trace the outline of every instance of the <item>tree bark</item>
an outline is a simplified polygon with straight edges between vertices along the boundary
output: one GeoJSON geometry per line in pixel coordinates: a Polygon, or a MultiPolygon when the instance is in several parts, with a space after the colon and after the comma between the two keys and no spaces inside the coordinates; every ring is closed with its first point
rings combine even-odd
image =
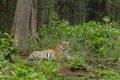
{"type": "Polygon", "coordinates": [[[30,24],[31,22],[30,28],[31,26],[31,34],[39,43],[40,39],[37,34],[36,30],[37,22],[37,0],[32,0],[32,7],[31,16],[31,20],[30,24]]]}
{"type": "Polygon", "coordinates": [[[102,0],[102,17],[109,16],[109,4],[108,0],[102,0]]]}
{"type": "Polygon", "coordinates": [[[32,36],[36,35],[36,29],[37,23],[36,25],[37,19],[37,7],[36,3],[37,5],[37,0],[32,0],[32,8],[31,19],[31,23],[30,21],[31,25],[30,24],[31,28],[31,32],[32,36]]]}
{"type": "Polygon", "coordinates": [[[37,0],[18,0],[17,3],[15,14],[14,19],[12,30],[12,34],[14,37],[14,38],[17,42],[17,46],[22,49],[26,49],[26,45],[25,44],[27,38],[29,38],[27,37],[31,35],[35,37],[36,39],[36,37],[39,38],[36,33],[37,16],[37,0]]]}

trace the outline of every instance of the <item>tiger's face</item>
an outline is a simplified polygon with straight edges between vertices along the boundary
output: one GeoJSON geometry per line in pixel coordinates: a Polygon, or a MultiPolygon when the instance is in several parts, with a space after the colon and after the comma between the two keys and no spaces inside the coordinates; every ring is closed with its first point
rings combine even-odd
{"type": "Polygon", "coordinates": [[[69,41],[64,41],[61,43],[62,49],[62,50],[67,52],[70,48],[69,43],[69,41]]]}
{"type": "Polygon", "coordinates": [[[69,41],[63,41],[61,44],[61,49],[65,58],[66,59],[70,59],[71,58],[68,54],[69,49],[70,51],[69,41]]]}

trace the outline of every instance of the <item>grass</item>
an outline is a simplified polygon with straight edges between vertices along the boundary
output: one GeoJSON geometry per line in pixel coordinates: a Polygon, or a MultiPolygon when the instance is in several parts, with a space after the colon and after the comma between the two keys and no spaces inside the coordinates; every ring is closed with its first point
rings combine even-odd
{"type": "Polygon", "coordinates": [[[8,54],[14,51],[14,47],[9,45],[13,39],[7,35],[8,37],[9,38],[5,37],[4,40],[0,37],[0,43],[2,44],[0,52],[2,61],[0,61],[0,79],[4,80],[8,79],[8,75],[9,76],[9,80],[17,80],[24,79],[28,80],[29,78],[38,80],[40,79],[47,80],[53,80],[51,79],[58,80],[70,80],[74,78],[74,79],[91,80],[95,79],[96,80],[103,80],[101,79],[110,80],[115,80],[119,79],[120,71],[120,54],[119,56],[120,47],[119,42],[120,38],[119,33],[119,29],[113,28],[115,27],[111,28],[110,27],[108,23],[104,24],[102,24],[95,22],[91,22],[87,23],[84,25],[73,27],[63,22],[57,28],[55,27],[48,27],[48,29],[43,29],[46,27],[43,27],[41,32],[38,32],[39,36],[41,36],[41,43],[37,43],[35,40],[30,37],[26,40],[28,42],[26,42],[28,49],[27,51],[22,51],[22,53],[26,54],[30,54],[32,51],[37,50],[42,50],[51,49],[53,48],[62,41],[69,39],[70,43],[70,49],[69,54],[71,57],[71,59],[67,61],[69,62],[61,61],[45,61],[41,60],[35,61],[30,61],[27,56],[20,56],[21,53],[18,50],[18,54],[15,55],[11,53],[14,63],[10,63],[7,61],[2,60],[4,59],[2,54],[4,53],[8,53],[8,54]],[[74,70],[71,73],[75,74],[70,76],[68,75],[62,75],[65,73],[61,73],[61,69],[65,66],[69,69],[77,69],[74,71],[74,70]],[[75,71],[77,72],[76,70],[80,71],[76,75],[75,71]],[[6,42],[3,41],[7,40],[6,41],[6,42]]]}
{"type": "MultiPolygon", "coordinates": [[[[32,76],[32,75],[36,75],[36,76],[33,76],[33,79],[36,78],[37,80],[37,78],[38,73],[40,77],[41,75],[41,78],[50,80],[50,79],[61,80],[59,79],[64,80],[71,80],[70,77],[71,76],[65,76],[60,73],[60,68],[61,70],[62,66],[66,66],[70,67],[69,65],[73,63],[72,67],[74,67],[78,66],[78,67],[83,65],[87,64],[87,67],[89,67],[88,71],[94,71],[88,74],[90,75],[84,76],[85,75],[79,76],[77,76],[78,74],[76,76],[72,76],[74,77],[74,79],[78,80],[76,79],[81,79],[86,80],[86,79],[90,80],[95,79],[100,79],[100,80],[105,78],[106,79],[111,80],[118,79],[120,74],[119,67],[120,69],[119,61],[114,62],[115,57],[111,58],[107,57],[108,58],[100,58],[90,57],[90,59],[87,55],[88,53],[82,49],[82,46],[78,45],[77,42],[71,41],[71,46],[70,44],[71,51],[70,49],[69,55],[72,56],[73,59],[78,59],[76,64],[76,61],[74,60],[75,61],[70,60],[69,62],[61,62],[49,61],[51,62],[47,61],[29,61],[27,58],[27,56],[22,57],[18,55],[12,55],[12,58],[15,62],[11,64],[12,63],[6,63],[6,65],[4,67],[6,67],[5,73],[7,77],[8,76],[12,76],[14,75],[8,72],[8,71],[12,69],[13,70],[13,72],[15,72],[12,68],[14,66],[12,66],[10,65],[14,65],[16,68],[16,69],[20,67],[20,65],[28,66],[26,67],[31,69],[29,70],[33,69],[32,70],[31,72],[35,73],[30,75],[32,76]],[[83,63],[81,64],[79,64],[79,66],[77,64],[79,62],[79,61],[83,63]],[[115,74],[111,77],[108,77],[112,74],[115,74]],[[12,67],[10,68],[10,67],[8,69],[7,66],[10,66],[12,67]],[[110,72],[110,70],[113,70],[113,72],[110,72]],[[50,74],[52,73],[53,75],[50,74]],[[7,69],[7,73],[6,71],[7,69]]],[[[42,43],[45,47],[46,45],[44,44],[49,44],[49,46],[54,47],[52,46],[56,44],[59,42],[54,43],[49,38],[48,42],[46,38],[46,42],[42,43]],[[51,42],[52,43],[49,43],[49,39],[51,42]]],[[[17,75],[18,75],[19,71],[18,71],[14,74],[17,75]]],[[[5,77],[5,76],[1,77],[3,78],[3,80],[7,79],[2,77],[5,77]]],[[[27,75],[29,75],[26,72],[24,73],[27,75]]],[[[48,47],[44,48],[45,49],[49,48],[48,47]]],[[[1,68],[5,69],[3,67],[3,66],[1,68]]],[[[27,70],[25,69],[24,69],[25,71],[27,70]]],[[[17,77],[22,77],[20,76],[19,76],[17,77]]],[[[45,41],[44,39],[43,41],[45,41]]],[[[81,72],[80,74],[82,74],[81,72]]]]}

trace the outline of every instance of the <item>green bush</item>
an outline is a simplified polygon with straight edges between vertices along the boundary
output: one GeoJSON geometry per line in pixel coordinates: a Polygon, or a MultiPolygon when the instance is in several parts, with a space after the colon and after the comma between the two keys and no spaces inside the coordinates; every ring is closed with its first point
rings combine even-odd
{"type": "Polygon", "coordinates": [[[59,66],[61,65],[55,62],[49,61],[45,62],[47,61],[41,63],[41,67],[42,71],[47,78],[47,79],[52,80],[59,80],[60,77],[62,77],[62,73],[60,73],[61,67],[59,66]]]}
{"type": "Polygon", "coordinates": [[[32,65],[30,68],[30,63],[29,61],[26,65],[26,63],[22,62],[23,63],[19,62],[12,64],[7,61],[0,61],[0,80],[58,80],[62,77],[62,73],[60,73],[61,68],[60,64],[52,61],[40,61],[40,64],[39,64],[35,62],[37,64],[34,64],[34,66],[32,62],[33,67],[32,65]],[[27,65],[29,63],[29,66],[27,65]]]}
{"type": "Polygon", "coordinates": [[[98,56],[102,56],[106,55],[106,54],[111,52],[111,49],[115,47],[114,44],[116,44],[118,38],[120,33],[120,30],[116,28],[116,24],[115,22],[107,23],[109,20],[110,19],[106,18],[103,19],[106,23],[103,24],[98,22],[92,21],[89,22],[82,25],[70,26],[68,22],[64,21],[60,22],[62,23],[56,24],[59,26],[51,26],[45,27],[45,26],[41,28],[40,29],[39,35],[41,35],[44,39],[43,38],[44,42],[46,38],[46,41],[51,40],[49,41],[56,40],[63,40],[68,39],[76,41],[77,44],[82,45],[85,49],[89,49],[87,50],[91,52],[88,52],[88,53],[93,56],[93,55],[98,56]],[[49,40],[48,38],[49,36],[49,40]]]}
{"type": "Polygon", "coordinates": [[[13,54],[16,49],[14,45],[15,45],[16,41],[12,38],[12,36],[7,33],[0,33],[0,53],[1,57],[0,55],[1,59],[6,56],[12,54],[13,54]]]}
{"type": "Polygon", "coordinates": [[[43,38],[50,36],[48,37],[54,37],[56,40],[56,38],[59,39],[66,38],[70,35],[67,35],[71,32],[69,32],[70,28],[70,26],[68,22],[63,20],[61,23],[57,24],[57,26],[48,26],[44,25],[39,29],[40,33],[39,31],[39,37],[40,35],[42,39],[43,38]],[[54,34],[54,35],[53,36],[53,34],[54,34]]]}
{"type": "Polygon", "coordinates": [[[119,73],[116,71],[111,69],[109,70],[97,70],[96,73],[96,77],[99,78],[101,79],[99,80],[119,80],[120,76],[119,78],[119,73]]]}
{"type": "Polygon", "coordinates": [[[38,79],[45,80],[46,79],[44,74],[41,72],[36,73],[34,69],[35,68],[30,68],[24,64],[20,63],[12,64],[7,61],[2,61],[4,62],[0,62],[0,79],[3,80],[34,80],[32,79],[36,80],[40,80],[38,79]]]}
{"type": "Polygon", "coordinates": [[[73,70],[87,70],[88,69],[88,65],[83,61],[85,60],[76,59],[72,59],[69,64],[70,69],[73,70]]]}
{"type": "Polygon", "coordinates": [[[97,52],[97,55],[102,56],[108,53],[109,46],[110,48],[112,44],[115,44],[115,40],[118,38],[119,34],[120,34],[119,29],[114,28],[115,25],[111,26],[112,24],[111,22],[111,25],[107,24],[108,25],[104,24],[97,23],[93,21],[91,22],[86,23],[88,24],[83,25],[82,30],[80,34],[82,36],[78,37],[80,38],[80,42],[85,43],[83,44],[87,44],[88,47],[89,45],[89,49],[93,51],[92,52],[96,54],[97,52]],[[110,43],[113,39],[114,41],[114,43],[110,43]]]}

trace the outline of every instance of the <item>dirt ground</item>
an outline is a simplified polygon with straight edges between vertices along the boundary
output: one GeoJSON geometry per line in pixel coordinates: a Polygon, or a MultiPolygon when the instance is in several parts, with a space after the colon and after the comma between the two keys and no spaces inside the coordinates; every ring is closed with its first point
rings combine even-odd
{"type": "MultiPolygon", "coordinates": [[[[62,67],[61,72],[65,77],[65,78],[61,80],[87,80],[90,79],[88,80],[92,80],[93,79],[91,75],[92,74],[96,75],[97,74],[95,70],[100,69],[102,70],[104,67],[102,66],[98,66],[98,63],[102,64],[100,62],[94,63],[92,63],[91,61],[87,63],[89,63],[89,65],[94,66],[94,68],[89,70],[73,70],[69,67],[65,66],[62,67]],[[87,78],[87,79],[86,79],[86,78],[87,78]]],[[[106,61],[104,64],[106,68],[109,68],[110,67],[114,69],[120,70],[120,65],[116,65],[113,61],[106,61]]],[[[97,80],[96,78],[95,80],[97,80]]],[[[94,76],[94,78],[95,78],[95,77],[94,76]]]]}
{"type": "Polygon", "coordinates": [[[65,77],[66,78],[62,80],[67,80],[65,79],[70,80],[80,80],[85,77],[88,77],[90,75],[88,74],[92,72],[95,73],[93,71],[83,70],[71,70],[69,67],[66,66],[62,67],[61,72],[61,74],[62,72],[65,77]]]}
{"type": "Polygon", "coordinates": [[[64,75],[69,76],[83,76],[84,75],[85,76],[89,74],[89,71],[85,70],[71,70],[69,67],[65,66],[61,68],[63,69],[61,71],[64,75]]]}

